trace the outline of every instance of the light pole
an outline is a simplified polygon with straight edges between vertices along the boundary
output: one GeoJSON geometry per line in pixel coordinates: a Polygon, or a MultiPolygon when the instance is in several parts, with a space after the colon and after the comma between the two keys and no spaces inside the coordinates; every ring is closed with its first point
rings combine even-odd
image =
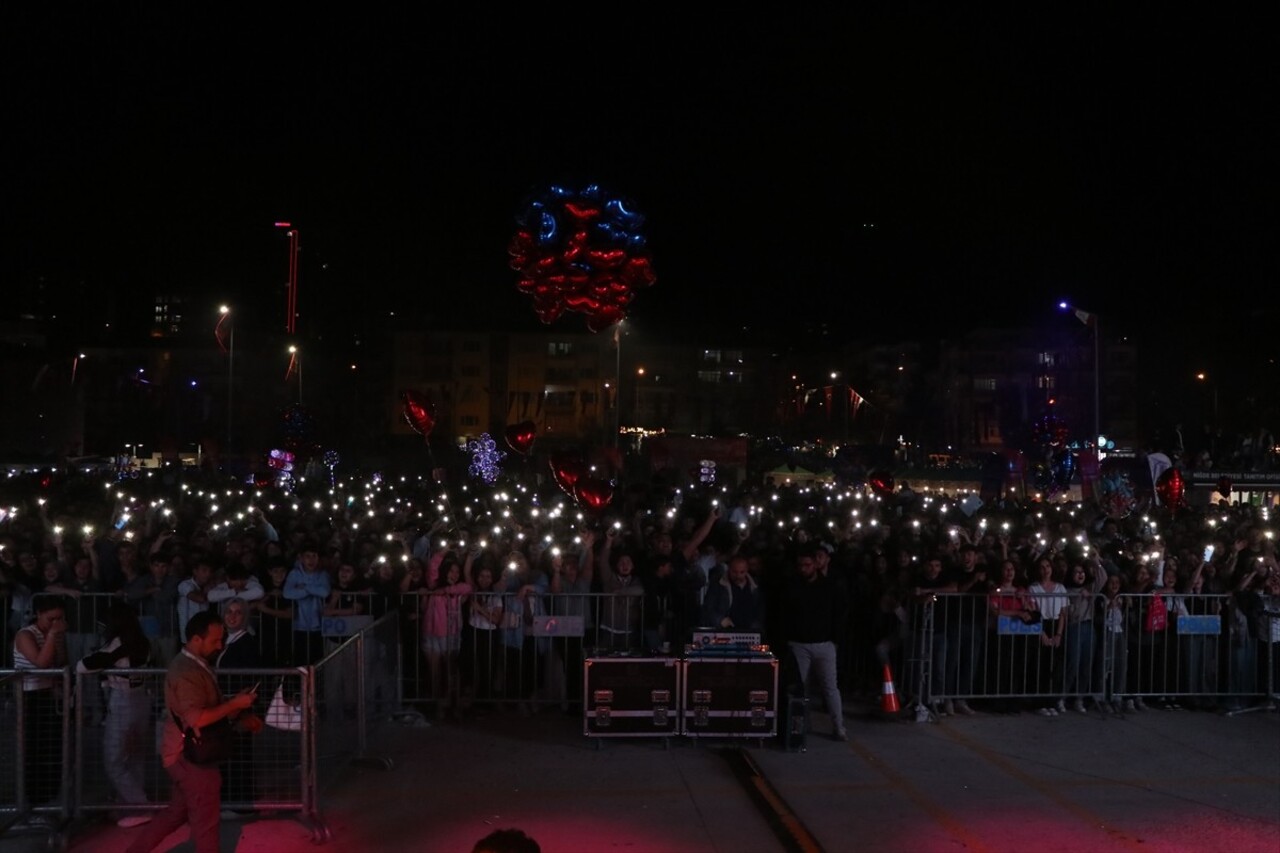
{"type": "Polygon", "coordinates": [[[298,403],[302,404],[303,400],[302,389],[302,378],[301,359],[300,352],[297,346],[292,345],[287,349],[291,356],[289,368],[285,377],[296,370],[298,381],[298,403]]]}
{"type": "Polygon", "coordinates": [[[1218,420],[1218,393],[1216,381],[1212,381],[1206,372],[1201,371],[1196,374],[1196,379],[1203,383],[1208,381],[1212,395],[1212,417],[1215,427],[1218,420]]]}
{"type": "Polygon", "coordinates": [[[637,367],[634,397],[633,419],[636,421],[636,425],[639,426],[640,396],[640,387],[641,381],[645,373],[645,368],[642,366],[637,367]]]}
{"type": "Polygon", "coordinates": [[[284,221],[278,221],[273,224],[277,228],[286,229],[286,235],[289,240],[289,277],[287,288],[286,322],[285,326],[286,334],[291,336],[296,334],[296,326],[298,299],[298,265],[299,243],[299,229],[292,226],[290,222],[284,221]]]}
{"type": "Polygon", "coordinates": [[[1094,346],[1094,441],[1096,445],[1102,433],[1100,426],[1100,366],[1099,323],[1097,315],[1073,306],[1064,301],[1059,303],[1059,308],[1063,310],[1071,310],[1078,319],[1092,330],[1094,346]]]}
{"type": "Polygon", "coordinates": [[[613,432],[613,445],[615,449],[619,446],[620,418],[621,371],[621,339],[624,321],[620,320],[615,327],[614,337],[615,347],[615,378],[616,386],[614,411],[615,415],[615,426],[613,432]]]}
{"type": "Polygon", "coordinates": [[[221,340],[217,333],[225,323],[228,329],[228,380],[227,403],[226,449],[229,453],[232,444],[233,416],[234,336],[234,322],[231,322],[231,310],[227,305],[222,305],[219,310],[220,316],[215,332],[215,337],[221,340]]]}

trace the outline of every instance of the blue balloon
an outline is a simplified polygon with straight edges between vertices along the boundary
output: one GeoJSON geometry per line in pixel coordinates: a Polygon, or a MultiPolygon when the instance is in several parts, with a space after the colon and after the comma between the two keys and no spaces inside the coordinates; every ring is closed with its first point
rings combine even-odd
{"type": "Polygon", "coordinates": [[[537,240],[539,244],[544,245],[555,242],[559,231],[558,222],[554,216],[549,212],[543,211],[540,216],[537,240]]]}
{"type": "Polygon", "coordinates": [[[582,190],[580,194],[582,198],[592,201],[598,201],[602,198],[603,194],[601,187],[597,184],[589,184],[582,190]]]}

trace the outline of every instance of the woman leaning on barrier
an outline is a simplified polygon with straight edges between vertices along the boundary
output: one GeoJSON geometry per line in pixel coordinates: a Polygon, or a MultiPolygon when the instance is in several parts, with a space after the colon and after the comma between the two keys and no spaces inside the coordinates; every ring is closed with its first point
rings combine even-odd
{"type": "Polygon", "coordinates": [[[1017,712],[1020,697],[1028,692],[1028,667],[1035,658],[1039,634],[1023,632],[1023,627],[1039,625],[1040,617],[1035,600],[1029,594],[1017,560],[1011,557],[1000,562],[997,586],[987,597],[990,636],[986,645],[987,655],[987,692],[997,698],[994,710],[1005,713],[1017,712]]]}
{"type": "MultiPolygon", "coordinates": [[[[55,675],[23,675],[21,684],[23,693],[21,717],[25,754],[26,801],[28,806],[47,805],[59,795],[62,777],[62,709],[60,699],[61,679],[55,675]]],[[[14,668],[18,671],[56,669],[66,665],[65,636],[68,628],[62,597],[44,594],[33,597],[34,620],[16,633],[13,646],[14,668]]]]}

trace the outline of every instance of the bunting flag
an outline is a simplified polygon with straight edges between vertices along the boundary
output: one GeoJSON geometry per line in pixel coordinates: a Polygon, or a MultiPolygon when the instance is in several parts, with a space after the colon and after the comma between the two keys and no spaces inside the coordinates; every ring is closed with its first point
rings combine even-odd
{"type": "Polygon", "coordinates": [[[867,401],[851,387],[847,387],[848,395],[848,404],[855,417],[860,407],[867,401]]]}
{"type": "Polygon", "coordinates": [[[1074,309],[1073,313],[1082,323],[1091,328],[1096,326],[1097,318],[1095,314],[1079,309],[1074,309]]]}

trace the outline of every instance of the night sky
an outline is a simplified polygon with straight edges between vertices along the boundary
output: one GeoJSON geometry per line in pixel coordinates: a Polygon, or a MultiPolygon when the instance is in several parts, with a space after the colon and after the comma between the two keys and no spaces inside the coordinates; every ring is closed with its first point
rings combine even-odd
{"type": "MultiPolygon", "coordinates": [[[[187,16],[152,10],[75,16],[4,11],[6,85],[5,278],[79,278],[110,291],[189,289],[238,300],[282,284],[286,251],[272,221],[288,218],[303,230],[302,310],[395,311],[429,321],[539,325],[506,260],[515,214],[527,192],[557,181],[572,187],[594,182],[632,200],[643,214],[659,282],[637,296],[630,315],[639,328],[694,330],[830,327],[835,341],[906,338],[981,325],[1052,325],[1056,300],[1071,299],[1117,329],[1178,349],[1219,347],[1242,328],[1275,326],[1273,209],[1264,170],[1274,152],[1275,58],[1252,39],[1264,28],[1244,20],[980,20],[917,14],[794,20],[744,14],[698,21],[645,9],[614,9],[588,20],[511,19],[498,6],[467,21],[381,15],[325,19],[299,7],[291,21],[187,16]]],[[[557,326],[581,329],[576,315],[557,326]]]]}

